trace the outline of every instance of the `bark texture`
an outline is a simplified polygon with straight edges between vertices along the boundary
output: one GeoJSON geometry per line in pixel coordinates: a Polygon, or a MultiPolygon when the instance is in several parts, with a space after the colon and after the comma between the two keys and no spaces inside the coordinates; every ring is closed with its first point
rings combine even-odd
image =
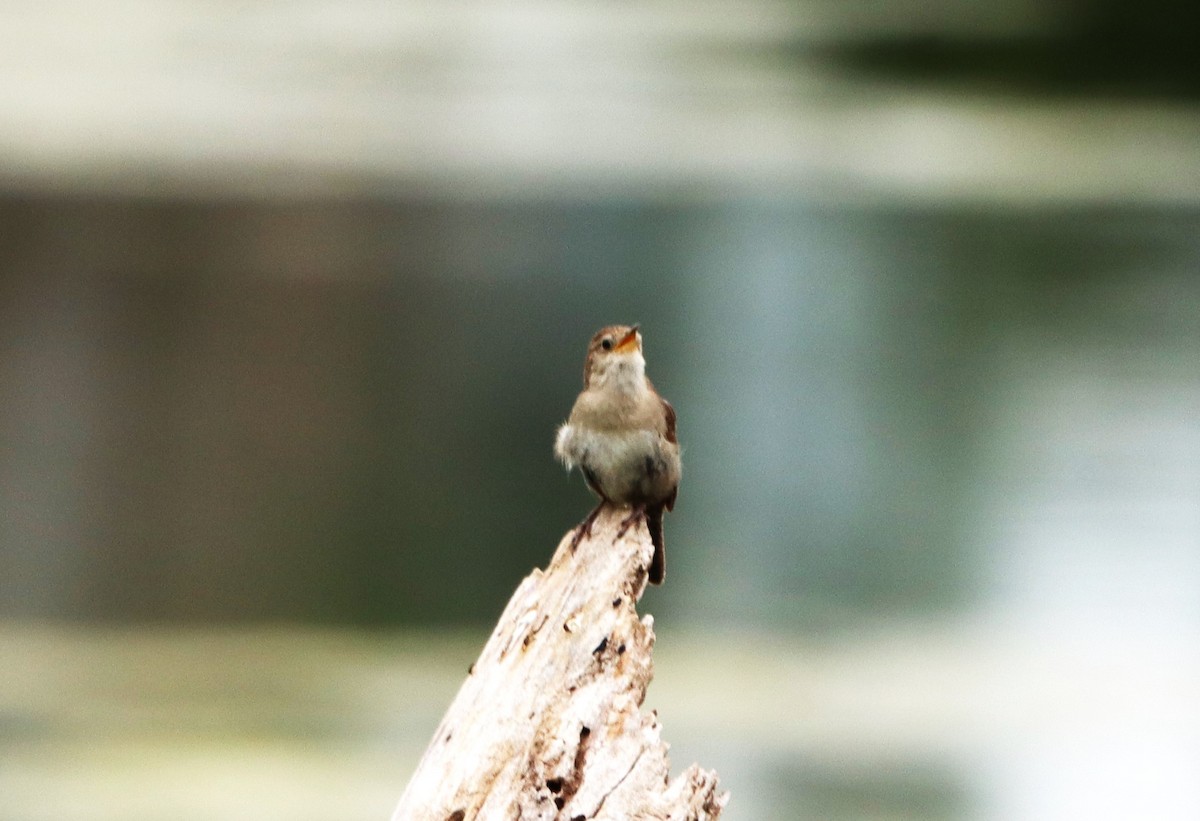
{"type": "Polygon", "coordinates": [[[568,532],[545,571],[536,570],[520,584],[429,745],[393,815],[393,821],[461,821],[501,819],[587,821],[646,819],[705,821],[718,818],[729,794],[718,792],[716,773],[692,765],[673,779],[657,716],[640,710],[652,674],[653,618],[637,616],[636,605],[646,587],[646,568],[654,551],[644,523],[615,538],[624,511],[608,509],[595,522],[592,535],[571,552],[568,532]]]}

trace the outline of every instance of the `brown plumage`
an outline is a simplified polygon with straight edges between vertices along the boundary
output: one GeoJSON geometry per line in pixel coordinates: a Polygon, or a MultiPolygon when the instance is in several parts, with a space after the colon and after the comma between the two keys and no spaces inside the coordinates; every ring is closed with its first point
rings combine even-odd
{"type": "Polygon", "coordinates": [[[660,585],[665,577],[664,512],[673,509],[681,473],[680,451],[676,433],[676,415],[672,406],[656,392],[646,374],[640,334],[636,326],[609,326],[598,331],[589,344],[584,370],[583,388],[566,423],[559,428],[555,445],[556,456],[570,469],[578,465],[589,488],[600,497],[600,502],[579,526],[572,543],[573,548],[590,533],[593,522],[605,504],[632,507],[631,513],[622,521],[618,537],[644,517],[655,551],[648,573],[649,582],[660,585]]]}

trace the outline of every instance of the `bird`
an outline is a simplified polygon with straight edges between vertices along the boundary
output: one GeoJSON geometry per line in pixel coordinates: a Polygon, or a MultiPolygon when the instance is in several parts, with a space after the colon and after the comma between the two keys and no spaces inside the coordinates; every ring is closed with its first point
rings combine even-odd
{"type": "Polygon", "coordinates": [[[557,430],[553,451],[569,472],[578,466],[589,489],[601,500],[577,527],[571,541],[573,551],[585,537],[590,537],[593,523],[605,505],[630,506],[631,512],[619,525],[617,538],[644,519],[655,550],[646,574],[650,584],[661,585],[665,577],[664,512],[674,509],[681,473],[681,456],[676,430],[676,412],[670,403],[660,396],[647,376],[639,325],[611,325],[598,330],[589,343],[583,373],[583,386],[566,421],[557,430]]]}

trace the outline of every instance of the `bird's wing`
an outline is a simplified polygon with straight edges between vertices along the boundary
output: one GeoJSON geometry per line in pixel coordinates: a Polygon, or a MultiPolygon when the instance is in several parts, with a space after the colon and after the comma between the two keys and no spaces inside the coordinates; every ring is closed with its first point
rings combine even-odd
{"type": "Polygon", "coordinates": [[[668,442],[673,444],[677,444],[676,425],[676,413],[673,407],[667,400],[660,397],[665,417],[666,427],[664,435],[668,442]]]}

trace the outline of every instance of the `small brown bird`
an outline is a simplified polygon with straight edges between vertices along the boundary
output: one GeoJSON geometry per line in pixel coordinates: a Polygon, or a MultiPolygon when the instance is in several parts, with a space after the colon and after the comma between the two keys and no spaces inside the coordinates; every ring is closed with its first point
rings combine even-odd
{"type": "Polygon", "coordinates": [[[618,537],[644,517],[655,550],[648,572],[648,581],[660,585],[665,577],[665,552],[663,538],[663,510],[673,510],[681,474],[680,450],[676,435],[676,415],[672,406],[656,392],[645,371],[641,336],[637,326],[605,326],[590,341],[584,369],[584,388],[576,400],[567,422],[558,429],[554,452],[569,470],[578,465],[589,488],[600,497],[600,503],[580,524],[572,540],[572,550],[590,533],[592,525],[605,504],[631,506],[631,513],[621,522],[618,537]]]}

